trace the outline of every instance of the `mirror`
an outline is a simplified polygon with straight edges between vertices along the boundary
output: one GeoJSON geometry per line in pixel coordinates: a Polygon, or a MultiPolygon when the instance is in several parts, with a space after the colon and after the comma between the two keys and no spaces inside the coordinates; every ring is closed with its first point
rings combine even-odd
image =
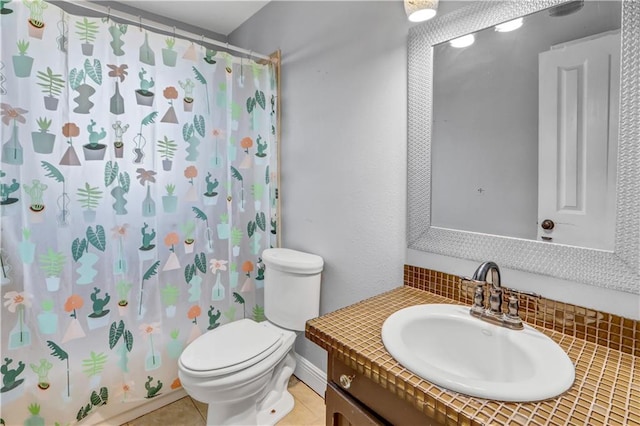
{"type": "Polygon", "coordinates": [[[621,3],[617,1],[577,1],[547,9],[434,46],[433,77],[432,180],[431,212],[433,226],[614,251],[615,183],[619,89],[621,3]],[[460,40],[469,40],[471,45],[458,48],[460,40]]]}
{"type": "Polygon", "coordinates": [[[408,196],[409,248],[480,261],[494,259],[500,266],[631,292],[638,294],[640,223],[638,192],[638,148],[632,136],[638,133],[639,64],[633,61],[638,44],[638,11],[626,2],[572,2],[552,0],[539,2],[477,2],[411,29],[409,39],[408,196]],[[586,85],[581,62],[566,63],[567,51],[584,42],[608,38],[622,38],[622,50],[614,46],[610,50],[621,54],[621,59],[610,59],[601,86],[622,87],[596,96],[607,100],[597,110],[606,123],[596,138],[582,130],[590,126],[575,120],[589,103],[575,93],[586,85]],[[541,229],[542,222],[559,210],[578,217],[585,204],[585,174],[592,161],[585,152],[594,151],[593,158],[617,159],[600,165],[606,171],[597,173],[607,185],[617,181],[617,185],[600,186],[603,208],[596,223],[577,234],[599,234],[595,241],[566,240],[556,236],[565,219],[556,219],[555,229],[541,229]],[[560,22],[561,31],[551,30],[542,20],[577,20],[580,16],[587,21],[578,24],[577,32],[570,33],[568,24],[560,22]],[[518,30],[504,33],[494,31],[494,26],[524,16],[524,24],[518,30]],[[477,39],[473,46],[453,49],[448,41],[473,33],[477,39]],[[536,45],[541,34],[550,41],[525,59],[520,57],[532,45],[536,45]],[[563,17],[551,17],[549,9],[564,12],[580,3],[580,10],[563,17]],[[538,140],[555,143],[550,160],[545,157],[548,148],[539,147],[538,140]],[[545,55],[561,58],[547,70],[542,70],[545,55]],[[588,138],[607,141],[598,148],[585,149],[588,138]],[[538,212],[550,192],[553,212],[538,212]],[[519,60],[511,61],[494,56],[502,50],[519,60]],[[503,48],[488,43],[500,36],[503,48]],[[617,80],[616,64],[623,70],[621,80],[617,80]],[[507,62],[515,62],[516,69],[507,69],[507,62]],[[591,11],[600,15],[594,22],[591,11]],[[620,13],[624,24],[620,33],[620,13]]]}

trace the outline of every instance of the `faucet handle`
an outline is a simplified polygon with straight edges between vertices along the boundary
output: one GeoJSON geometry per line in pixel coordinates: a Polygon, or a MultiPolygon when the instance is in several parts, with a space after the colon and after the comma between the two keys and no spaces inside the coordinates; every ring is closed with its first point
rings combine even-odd
{"type": "Polygon", "coordinates": [[[476,286],[474,292],[474,302],[471,308],[471,312],[478,314],[483,314],[485,310],[484,301],[484,282],[476,282],[476,286]]]}
{"type": "Polygon", "coordinates": [[[519,302],[517,297],[513,295],[512,294],[509,298],[507,316],[511,318],[519,317],[518,311],[519,309],[519,302]]]}
{"type": "Polygon", "coordinates": [[[489,308],[489,314],[497,316],[502,316],[502,292],[501,288],[490,287],[489,308]]]}
{"type": "Polygon", "coordinates": [[[522,321],[519,315],[519,302],[517,296],[511,295],[509,298],[508,307],[508,311],[505,317],[505,321],[514,325],[522,327],[522,321]]]}

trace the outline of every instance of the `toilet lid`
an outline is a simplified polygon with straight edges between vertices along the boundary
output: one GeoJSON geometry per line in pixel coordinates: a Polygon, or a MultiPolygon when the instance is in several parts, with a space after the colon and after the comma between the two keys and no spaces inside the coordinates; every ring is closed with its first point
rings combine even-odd
{"type": "Polygon", "coordinates": [[[181,355],[180,360],[181,364],[188,369],[201,372],[216,370],[222,370],[226,373],[234,372],[242,368],[246,368],[264,359],[276,350],[281,344],[282,335],[275,330],[248,319],[243,319],[225,325],[210,331],[200,336],[187,346],[181,355]]]}

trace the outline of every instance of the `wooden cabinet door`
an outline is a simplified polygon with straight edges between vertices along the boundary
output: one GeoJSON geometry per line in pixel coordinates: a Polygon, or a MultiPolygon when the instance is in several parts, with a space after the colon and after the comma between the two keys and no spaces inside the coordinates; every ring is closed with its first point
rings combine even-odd
{"type": "Polygon", "coordinates": [[[386,424],[378,419],[364,407],[338,389],[334,383],[329,382],[327,386],[325,397],[326,410],[326,426],[378,426],[386,424]]]}
{"type": "MultiPolygon", "coordinates": [[[[443,414],[438,414],[440,418],[432,418],[415,408],[412,404],[383,388],[372,380],[359,373],[351,367],[329,354],[328,389],[330,385],[342,395],[347,398],[359,407],[364,409],[378,423],[350,422],[355,426],[374,424],[388,424],[398,426],[443,426],[446,420],[443,414]],[[343,388],[340,384],[343,376],[349,378],[347,386],[343,388]]],[[[327,403],[327,425],[342,425],[350,423],[332,422],[333,415],[329,407],[329,391],[327,390],[326,405],[327,403]]]]}

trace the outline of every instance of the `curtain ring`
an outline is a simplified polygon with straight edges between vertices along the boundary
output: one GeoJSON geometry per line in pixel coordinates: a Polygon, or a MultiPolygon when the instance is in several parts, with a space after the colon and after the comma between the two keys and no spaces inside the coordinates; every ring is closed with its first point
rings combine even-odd
{"type": "Polygon", "coordinates": [[[201,35],[201,49],[204,49],[205,37],[204,35],[201,35]]]}
{"type": "Polygon", "coordinates": [[[109,23],[110,19],[110,13],[111,9],[110,6],[107,6],[107,23],[109,23]]]}
{"type": "Polygon", "coordinates": [[[139,17],[139,31],[142,32],[142,18],[139,14],[138,19],[139,17]]]}
{"type": "Polygon", "coordinates": [[[173,37],[175,40],[176,34],[176,26],[173,26],[173,37]]]}

